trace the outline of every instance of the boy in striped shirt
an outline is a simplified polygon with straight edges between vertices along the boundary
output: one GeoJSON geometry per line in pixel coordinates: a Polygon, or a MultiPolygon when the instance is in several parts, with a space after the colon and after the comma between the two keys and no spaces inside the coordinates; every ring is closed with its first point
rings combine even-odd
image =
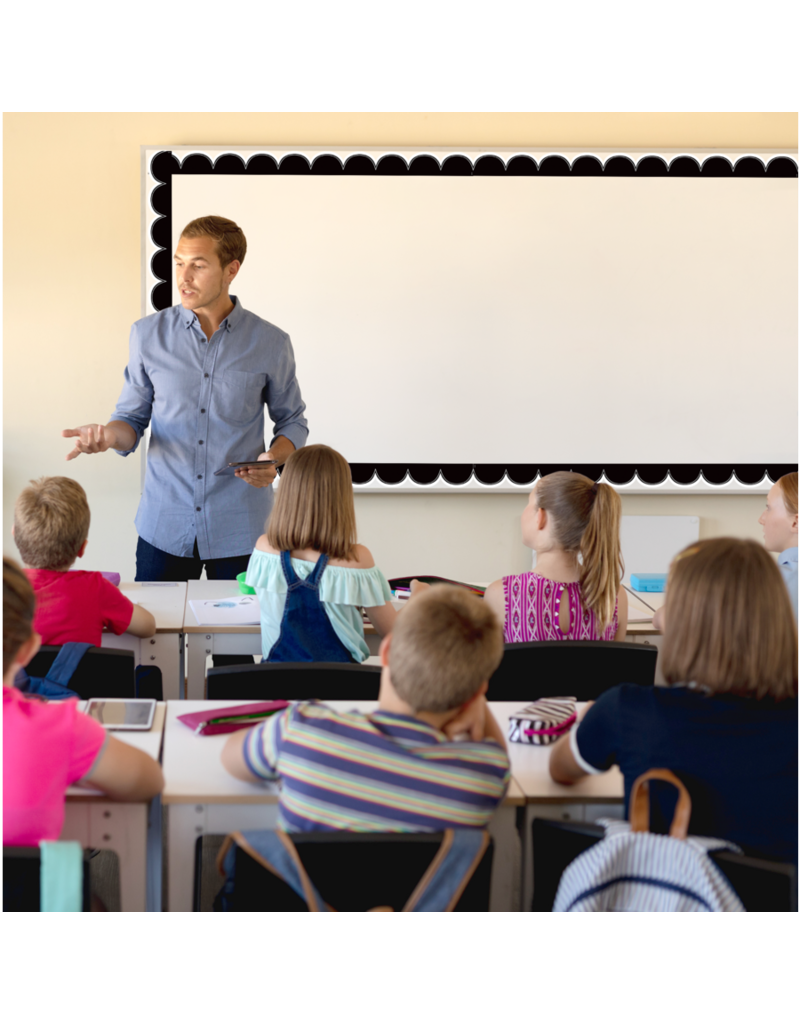
{"type": "Polygon", "coordinates": [[[355,711],[343,713],[316,702],[298,703],[249,730],[231,735],[222,753],[223,764],[232,775],[247,781],[282,779],[278,826],[287,831],[344,830],[386,832],[438,831],[447,828],[484,828],[506,792],[510,774],[506,741],[484,698],[489,682],[503,655],[503,630],[491,609],[472,594],[454,587],[437,586],[416,595],[398,617],[392,633],[380,644],[382,670],[378,709],[368,715],[355,711]]]}

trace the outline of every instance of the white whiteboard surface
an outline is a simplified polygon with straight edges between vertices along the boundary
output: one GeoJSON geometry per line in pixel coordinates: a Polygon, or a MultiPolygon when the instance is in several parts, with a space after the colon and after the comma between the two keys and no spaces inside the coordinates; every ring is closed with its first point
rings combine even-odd
{"type": "Polygon", "coordinates": [[[291,333],[313,441],[331,444],[351,462],[378,463],[792,463],[797,461],[797,179],[412,177],[178,175],[172,178],[173,244],[186,221],[213,212],[233,218],[246,230],[249,253],[233,289],[245,306],[291,333]]]}

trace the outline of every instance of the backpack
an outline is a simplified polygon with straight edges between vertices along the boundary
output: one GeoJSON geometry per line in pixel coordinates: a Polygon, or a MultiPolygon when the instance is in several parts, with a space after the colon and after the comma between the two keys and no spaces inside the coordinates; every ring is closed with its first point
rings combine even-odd
{"type": "Polygon", "coordinates": [[[63,645],[51,665],[45,677],[32,677],[23,669],[16,675],[15,684],[21,692],[31,695],[37,695],[50,700],[61,700],[69,698],[80,698],[79,694],[67,687],[77,667],[88,649],[94,645],[88,643],[68,642],[63,645]]]}
{"type": "MultiPolygon", "coordinates": [[[[215,909],[230,911],[234,909],[236,845],[243,850],[259,864],[288,884],[305,903],[311,912],[327,912],[336,910],[326,903],[311,880],[289,835],[280,829],[274,831],[258,830],[231,833],[227,836],[217,856],[217,866],[226,881],[215,902],[215,909]]],[[[402,910],[406,912],[437,912],[452,911],[482,859],[490,840],[487,830],[467,829],[446,829],[439,849],[402,910]]],[[[394,911],[393,907],[379,906],[370,909],[377,911],[394,911]]]]}
{"type": "Polygon", "coordinates": [[[632,788],[630,803],[630,822],[603,820],[606,830],[605,838],[575,859],[563,873],[553,907],[553,912],[622,911],[693,912],[743,912],[745,908],[723,874],[708,856],[710,851],[721,849],[743,852],[734,844],[723,840],[687,835],[692,802],[683,783],[668,769],[653,769],[637,778],[632,788]],[[669,835],[649,833],[649,779],[667,780],[678,789],[679,795],[669,835]]]}

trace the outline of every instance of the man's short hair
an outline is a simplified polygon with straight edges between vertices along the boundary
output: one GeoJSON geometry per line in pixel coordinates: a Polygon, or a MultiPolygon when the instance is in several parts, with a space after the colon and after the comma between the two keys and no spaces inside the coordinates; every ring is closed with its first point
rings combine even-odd
{"type": "Polygon", "coordinates": [[[389,665],[392,684],[399,697],[415,711],[443,712],[455,709],[470,700],[495,671],[503,656],[503,629],[491,608],[466,590],[446,585],[436,585],[410,601],[398,617],[393,629],[389,657],[389,665]]]}
{"type": "Polygon", "coordinates": [[[28,567],[56,570],[67,570],[76,559],[79,549],[88,536],[90,521],[90,512],[85,491],[74,479],[60,477],[43,477],[29,483],[17,499],[14,516],[14,538],[23,561],[28,567]]]}
{"type": "Polygon", "coordinates": [[[213,215],[198,218],[188,223],[181,233],[181,237],[191,238],[204,237],[209,237],[215,242],[217,255],[223,268],[236,259],[242,264],[245,257],[247,246],[246,238],[241,228],[233,221],[223,217],[213,215]]]}

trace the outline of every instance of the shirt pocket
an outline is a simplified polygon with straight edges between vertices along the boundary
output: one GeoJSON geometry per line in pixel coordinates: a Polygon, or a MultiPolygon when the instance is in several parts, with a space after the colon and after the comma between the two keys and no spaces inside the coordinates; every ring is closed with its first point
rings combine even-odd
{"type": "Polygon", "coordinates": [[[262,395],[268,380],[268,374],[227,369],[223,371],[217,396],[217,412],[227,421],[239,424],[248,424],[260,415],[264,404],[262,395]]]}

